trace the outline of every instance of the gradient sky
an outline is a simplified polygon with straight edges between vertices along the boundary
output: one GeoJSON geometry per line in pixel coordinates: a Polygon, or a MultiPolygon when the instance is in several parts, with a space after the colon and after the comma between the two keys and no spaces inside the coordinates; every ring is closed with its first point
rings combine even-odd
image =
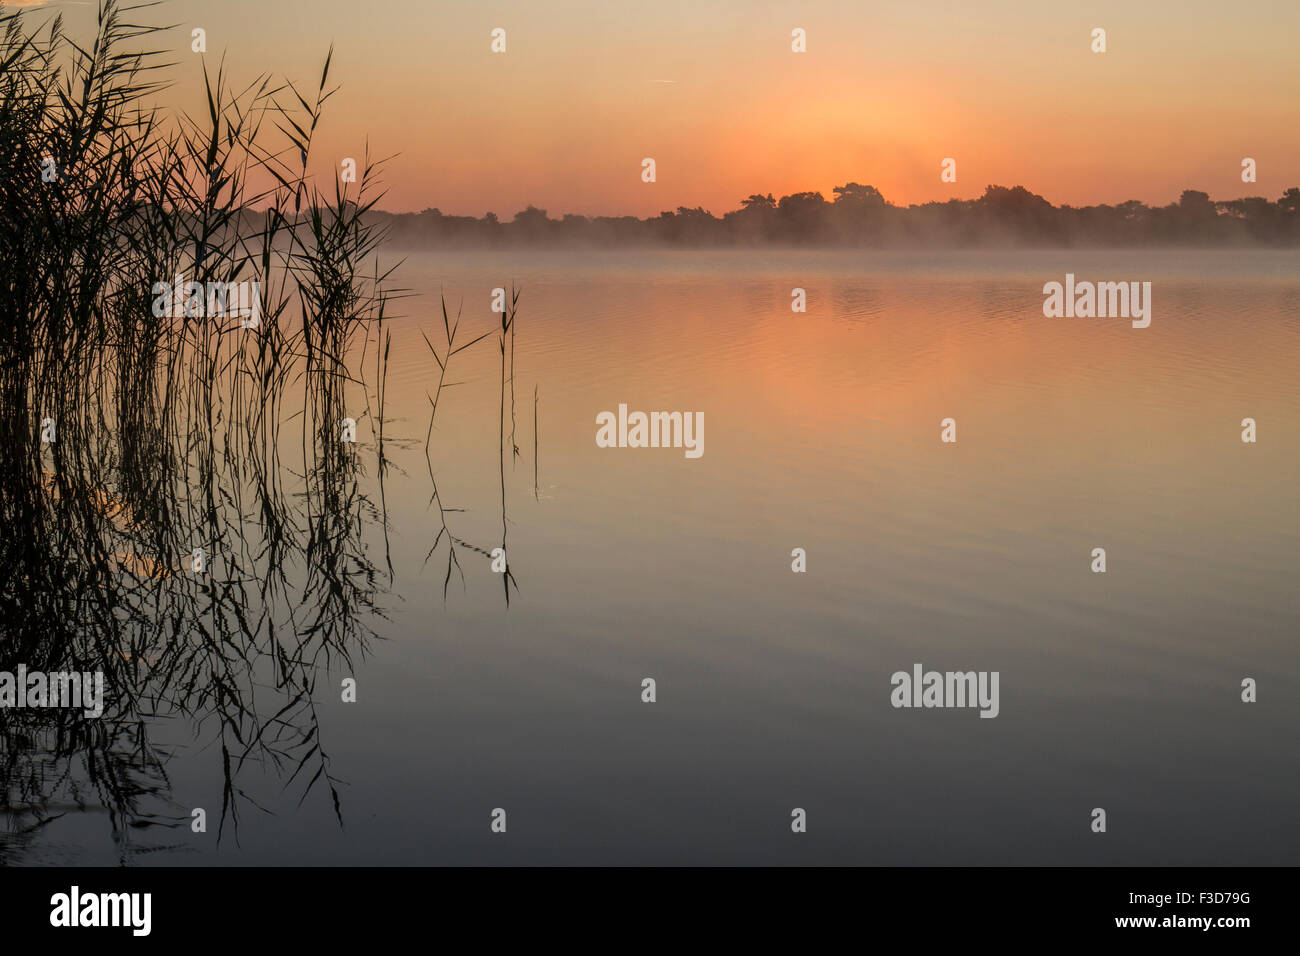
{"type": "MultiPolygon", "coordinates": [[[[248,80],[268,69],[314,90],[326,50],[336,44],[332,78],[343,87],[327,110],[316,144],[319,175],[330,176],[342,156],[360,156],[368,136],[373,155],[398,154],[387,168],[384,208],[509,217],[529,203],[560,213],[649,215],[681,205],[726,212],[751,192],[822,191],[849,181],[874,184],[895,204],[979,196],[987,184],[1023,185],[1055,203],[1174,202],[1183,188],[1203,189],[1216,199],[1260,194],[1272,199],[1300,181],[1300,3],[1295,0],[988,0],[815,0],[776,2],[732,0],[513,0],[169,0],[150,15],[183,26],[165,35],[178,51],[177,85],[167,102],[196,109],[201,57],[189,51],[189,29],[204,26],[213,63],[224,53],[234,78],[248,80]],[[940,160],[951,155],[959,164],[956,184],[940,182],[940,160]],[[639,164],[647,156],[657,159],[658,182],[642,184],[639,164]],[[1240,182],[1241,158],[1258,160],[1258,183],[1240,182]],[[490,53],[490,30],[507,29],[508,52],[490,53]],[[1107,29],[1108,53],[1091,53],[1090,31],[1107,29]],[[807,30],[808,53],[790,52],[792,28],[807,30]]],[[[53,0],[43,10],[62,10],[75,36],[89,29],[94,5],[53,0]]]]}

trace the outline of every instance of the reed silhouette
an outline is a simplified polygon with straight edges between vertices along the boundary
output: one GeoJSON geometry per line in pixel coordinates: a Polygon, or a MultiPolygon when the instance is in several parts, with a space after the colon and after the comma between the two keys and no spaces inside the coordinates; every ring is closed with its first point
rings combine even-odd
{"type": "MultiPolygon", "coordinates": [[[[106,710],[97,720],[70,709],[0,708],[0,864],[20,861],[52,822],[71,812],[103,810],[122,863],[140,852],[190,844],[179,833],[191,816],[171,798],[167,751],[150,740],[158,721],[181,720],[220,757],[223,784],[217,839],[260,803],[242,782],[252,766],[298,791],[299,802],[324,790],[342,826],[341,786],[320,731],[318,703],[374,644],[394,580],[385,498],[386,386],[391,302],[403,296],[377,258],[385,230],[372,217],[382,163],[366,158],[354,189],[340,181],[323,194],[307,173],[313,137],[333,88],[328,53],[314,91],[263,76],[242,88],[204,67],[207,112],[171,118],[152,104],[170,69],[153,27],[133,23],[148,5],[104,0],[92,45],[67,38],[60,17],[33,27],[23,13],[0,11],[0,145],[10,159],[0,167],[0,518],[9,532],[0,536],[0,671],[99,671],[106,681],[106,710]],[[235,314],[211,288],[253,282],[260,314],[235,314]],[[183,309],[159,308],[155,285],[183,276],[183,309]],[[370,431],[372,443],[343,440],[346,420],[370,431]]],[[[492,333],[458,345],[443,308],[448,349],[439,364],[492,333]]]]}

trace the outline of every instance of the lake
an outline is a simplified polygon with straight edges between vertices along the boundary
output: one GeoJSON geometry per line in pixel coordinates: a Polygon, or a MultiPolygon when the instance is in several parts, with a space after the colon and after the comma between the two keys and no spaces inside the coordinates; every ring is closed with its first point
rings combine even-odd
{"type": "Polygon", "coordinates": [[[1293,251],[1089,251],[565,250],[410,251],[394,280],[412,295],[395,303],[385,405],[386,468],[380,496],[371,420],[361,421],[356,446],[377,511],[360,539],[379,573],[363,626],[374,634],[346,665],[323,661],[313,705],[339,800],[268,759],[249,759],[237,776],[244,802],[217,842],[224,764],[213,721],[145,717],[168,783],[145,802],[176,825],[135,827],[92,787],[60,795],[37,834],[0,836],[7,862],[158,865],[505,864],[1294,864],[1300,854],[1299,657],[1297,653],[1300,445],[1300,255],[1293,251]],[[425,439],[439,368],[420,335],[441,336],[438,290],[464,309],[460,342],[499,327],[491,290],[518,288],[512,400],[493,335],[452,358],[427,450],[425,439]],[[1065,278],[1151,282],[1149,328],[1118,318],[1045,318],[1043,285],[1065,278]],[[1000,674],[997,718],[970,708],[895,708],[890,675],[924,669],[1000,674]],[[597,415],[627,409],[703,413],[702,450],[597,446],[597,415]],[[512,582],[491,569],[494,548],[505,550],[512,582]],[[208,832],[190,830],[191,809],[206,808],[208,832]],[[794,809],[806,811],[807,833],[791,832],[794,809]],[[792,312],[792,289],[804,289],[807,312],[792,312]],[[1106,810],[1106,833],[1093,832],[1094,808],[1106,810]],[[504,835],[490,829],[496,808],[509,820],[504,835]],[[1242,442],[1244,418],[1256,422],[1257,441],[1242,442]],[[462,543],[449,573],[447,533],[462,543]],[[1242,702],[1245,679],[1257,682],[1257,701],[1242,702]],[[355,678],[355,703],[340,699],[347,678],[355,678]]]}

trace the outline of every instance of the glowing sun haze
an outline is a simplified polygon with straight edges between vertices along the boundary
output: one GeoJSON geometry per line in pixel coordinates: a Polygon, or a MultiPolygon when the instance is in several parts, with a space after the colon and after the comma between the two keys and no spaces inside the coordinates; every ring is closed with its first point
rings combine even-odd
{"type": "MultiPolygon", "coordinates": [[[[682,205],[723,213],[752,192],[822,191],[850,181],[876,185],[895,204],[978,196],[987,184],[1022,185],[1056,203],[1174,202],[1183,188],[1201,189],[1220,199],[1254,194],[1274,198],[1300,181],[1300,59],[1294,52],[1300,8],[1293,0],[1174,0],[1073,2],[1069,0],[756,2],[743,0],[456,2],[449,0],[171,0],[148,15],[179,27],[165,35],[180,63],[169,102],[197,111],[201,57],[189,51],[190,29],[203,26],[213,67],[224,52],[231,77],[242,83],[269,69],[314,90],[326,50],[335,43],[332,79],[343,87],[328,107],[316,146],[317,175],[332,176],[344,156],[398,154],[386,168],[383,208],[508,217],[530,203],[562,213],[647,215],[682,205]],[[958,182],[941,183],[939,165],[946,156],[957,160],[958,182]],[[1258,183],[1240,182],[1242,157],[1258,161],[1258,183]],[[1097,26],[1107,30],[1107,53],[1092,53],[1090,33],[1097,26]],[[642,158],[657,160],[657,183],[640,182],[642,158]],[[506,53],[489,50],[494,27],[507,30],[506,53]],[[791,52],[791,30],[806,30],[807,53],[791,52]]],[[[54,0],[31,16],[63,12],[75,37],[90,28],[95,7],[54,0]]]]}

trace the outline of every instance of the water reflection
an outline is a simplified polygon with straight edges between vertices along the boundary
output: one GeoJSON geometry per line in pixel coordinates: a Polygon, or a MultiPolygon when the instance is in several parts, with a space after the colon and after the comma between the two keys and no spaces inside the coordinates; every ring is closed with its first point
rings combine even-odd
{"type": "MultiPolygon", "coordinates": [[[[100,671],[108,699],[101,719],[85,719],[79,709],[0,707],[4,819],[0,863],[22,863],[45,828],[70,813],[105,813],[120,857],[186,845],[177,832],[192,825],[191,810],[172,801],[167,772],[169,751],[152,740],[161,721],[180,721],[191,727],[207,758],[220,761],[223,784],[219,811],[210,822],[221,840],[258,801],[240,782],[252,766],[271,771],[302,800],[327,799],[342,825],[343,803],[318,715],[320,702],[376,643],[376,627],[395,598],[384,489],[390,467],[383,449],[383,360],[367,381],[364,360],[349,364],[303,350],[262,387],[248,384],[257,363],[254,338],[235,335],[205,343],[212,351],[188,365],[187,377],[208,369],[211,380],[120,395],[119,383],[93,377],[59,394],[24,373],[27,362],[6,363],[0,449],[0,513],[10,533],[0,536],[0,672],[100,671]],[[359,407],[357,442],[343,441],[340,426],[359,407]],[[29,413],[34,393],[43,395],[39,423],[29,413]],[[287,394],[293,381],[304,383],[298,395],[287,394]]],[[[431,503],[443,524],[428,553],[446,558],[445,589],[465,550],[490,559],[492,552],[452,531],[457,508],[445,504],[434,479],[431,503]]],[[[378,317],[338,350],[355,354],[384,340],[378,317]]],[[[515,581],[506,569],[506,598],[515,581]]]]}

